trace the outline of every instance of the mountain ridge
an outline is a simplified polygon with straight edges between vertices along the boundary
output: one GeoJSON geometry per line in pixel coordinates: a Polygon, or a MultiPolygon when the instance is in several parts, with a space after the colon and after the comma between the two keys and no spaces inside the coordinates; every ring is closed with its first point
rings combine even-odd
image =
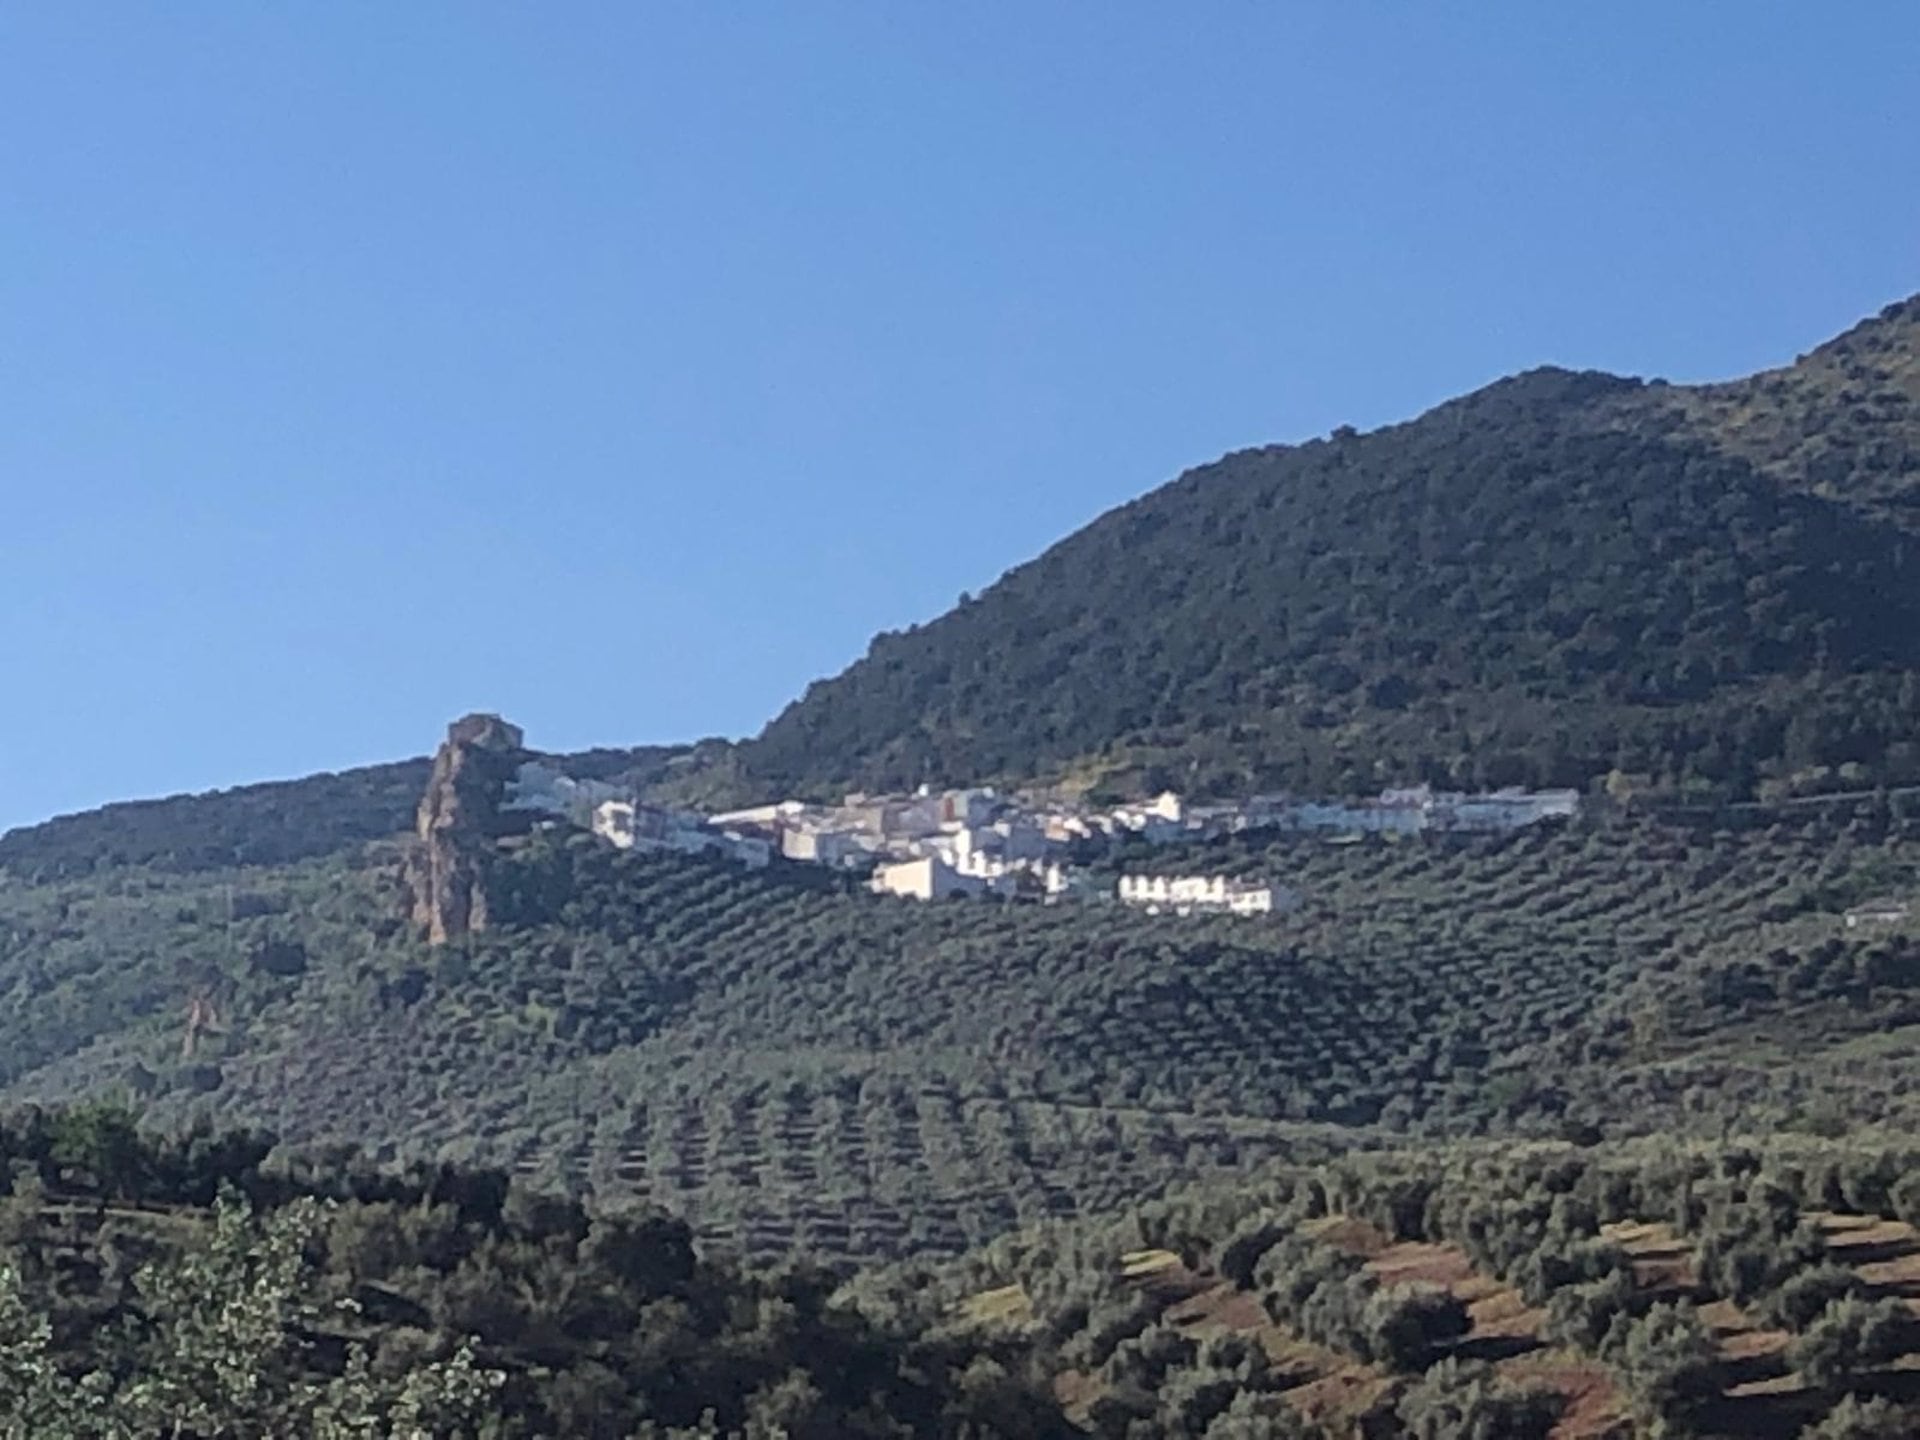
{"type": "Polygon", "coordinates": [[[1920,302],[1899,302],[1789,366],[1737,381],[1685,387],[1550,366],[1524,371],[1380,430],[1235,451],[1108,512],[935,621],[878,636],[863,659],[810,687],[734,757],[749,789],[768,794],[1093,770],[1125,786],[1372,788],[1380,779],[1485,780],[1493,770],[1541,783],[1594,784],[1619,770],[1647,789],[1745,798],[1848,765],[1890,784],[1914,779],[1920,730],[1898,691],[1920,662],[1899,636],[1915,626],[1912,516],[1920,514],[1920,302]],[[1757,707],[1770,718],[1735,754],[1700,768],[1664,731],[1708,737],[1757,707]],[[1421,695],[1463,697],[1480,715],[1428,704],[1420,718],[1439,743],[1413,744],[1395,717],[1421,695]],[[1651,680],[1632,648],[1656,642],[1705,678],[1651,680]],[[1499,673],[1471,655],[1479,632],[1546,668],[1499,673]],[[1862,723],[1839,716],[1824,698],[1842,690],[1862,723]],[[1394,594],[1422,596],[1426,612],[1391,605],[1394,594]],[[1506,549],[1495,564],[1480,552],[1492,533],[1506,549]]]}

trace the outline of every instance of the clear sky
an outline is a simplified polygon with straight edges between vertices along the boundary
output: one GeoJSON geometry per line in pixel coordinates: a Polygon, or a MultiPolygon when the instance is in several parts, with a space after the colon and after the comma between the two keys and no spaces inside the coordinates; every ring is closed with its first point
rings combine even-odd
{"type": "Polygon", "coordinates": [[[1546,361],[1689,380],[1778,364],[1920,284],[1920,4],[1712,3],[978,3],[307,3],[77,4],[0,6],[0,827],[119,799],[299,774],[422,752],[465,709],[500,709],[547,749],[750,733],[809,681],[858,657],[873,632],[932,616],[1098,513],[1230,448],[1388,422],[1510,371],[1546,361]]]}

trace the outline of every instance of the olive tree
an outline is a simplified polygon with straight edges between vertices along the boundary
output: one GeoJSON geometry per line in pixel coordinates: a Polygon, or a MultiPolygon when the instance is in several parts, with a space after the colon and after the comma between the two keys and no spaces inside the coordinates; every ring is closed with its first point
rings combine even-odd
{"type": "Polygon", "coordinates": [[[1904,1305],[1893,1299],[1869,1300],[1852,1295],[1832,1301],[1788,1350],[1789,1361],[1809,1384],[1822,1389],[1841,1389],[1863,1374],[1885,1366],[1904,1353],[1913,1322],[1904,1305]]]}

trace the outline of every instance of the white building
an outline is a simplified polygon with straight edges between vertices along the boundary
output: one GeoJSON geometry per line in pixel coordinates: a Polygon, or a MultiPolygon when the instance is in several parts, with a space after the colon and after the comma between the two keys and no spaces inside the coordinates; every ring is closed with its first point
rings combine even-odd
{"type": "Polygon", "coordinates": [[[864,832],[890,844],[901,843],[934,835],[940,831],[942,822],[942,801],[940,797],[917,796],[906,799],[891,798],[869,799],[848,803],[843,812],[843,822],[847,828],[864,832]]]}
{"type": "Polygon", "coordinates": [[[1200,911],[1212,911],[1243,915],[1265,914],[1290,905],[1294,897],[1269,885],[1240,882],[1224,876],[1185,877],[1155,876],[1125,876],[1120,879],[1116,894],[1122,903],[1147,909],[1151,913],[1171,912],[1182,915],[1200,911]]]}
{"type": "Polygon", "coordinates": [[[562,816],[584,823],[597,805],[625,796],[627,792],[620,786],[594,780],[577,780],[545,762],[535,760],[523,763],[504,789],[503,808],[538,811],[562,816]]]}
{"type": "Polygon", "coordinates": [[[1508,831],[1554,819],[1571,819],[1579,813],[1580,795],[1574,790],[1532,791],[1510,788],[1480,795],[1449,795],[1437,798],[1433,807],[1435,822],[1448,828],[1483,831],[1508,831]]]}
{"type": "Polygon", "coordinates": [[[706,829],[702,817],[622,800],[609,800],[596,807],[592,816],[592,831],[620,849],[649,853],[709,854],[753,868],[762,868],[770,863],[772,847],[765,839],[706,829]]]}
{"type": "Polygon", "coordinates": [[[801,863],[810,863],[841,867],[859,863],[870,855],[871,851],[861,843],[862,837],[848,831],[805,826],[783,828],[781,832],[781,852],[785,858],[801,863]]]}
{"type": "Polygon", "coordinates": [[[779,803],[714,814],[708,817],[708,825],[724,829],[770,829],[803,815],[808,807],[797,801],[784,801],[779,803]]]}
{"type": "Polygon", "coordinates": [[[1147,813],[1177,824],[1184,824],[1186,817],[1186,806],[1181,796],[1171,791],[1164,791],[1145,806],[1147,813]]]}
{"type": "Polygon", "coordinates": [[[1075,814],[1054,812],[1047,814],[1042,821],[1043,832],[1050,843],[1061,846],[1072,845],[1089,839],[1102,832],[1085,817],[1075,814]]]}
{"type": "Polygon", "coordinates": [[[1087,893],[1089,888],[1085,872],[1072,870],[1056,861],[1046,865],[1040,872],[1043,893],[1048,903],[1052,903],[1071,895],[1087,893]]]}
{"type": "Polygon", "coordinates": [[[1436,791],[1426,785],[1384,789],[1376,799],[1364,801],[1292,800],[1282,796],[1255,796],[1225,828],[1233,830],[1264,828],[1342,834],[1417,834],[1432,830],[1488,832],[1510,831],[1547,820],[1571,818],[1579,814],[1580,794],[1571,790],[1537,791],[1509,789],[1478,795],[1436,791]]]}
{"type": "Polygon", "coordinates": [[[1152,843],[1170,843],[1190,837],[1184,802],[1178,794],[1168,791],[1143,804],[1118,807],[1113,811],[1111,819],[1115,827],[1141,835],[1152,843]]]}
{"type": "Polygon", "coordinates": [[[1311,831],[1412,834],[1426,829],[1429,814],[1425,808],[1412,804],[1383,805],[1372,802],[1329,802],[1303,801],[1294,805],[1279,822],[1281,828],[1311,831]]]}
{"type": "Polygon", "coordinates": [[[873,892],[926,901],[942,899],[955,895],[974,896],[990,893],[995,887],[995,882],[981,876],[964,874],[937,857],[930,856],[878,866],[870,882],[873,892]]]}
{"type": "Polygon", "coordinates": [[[937,814],[940,820],[947,823],[977,824],[991,822],[1005,807],[1005,802],[990,786],[945,792],[937,814]]]}

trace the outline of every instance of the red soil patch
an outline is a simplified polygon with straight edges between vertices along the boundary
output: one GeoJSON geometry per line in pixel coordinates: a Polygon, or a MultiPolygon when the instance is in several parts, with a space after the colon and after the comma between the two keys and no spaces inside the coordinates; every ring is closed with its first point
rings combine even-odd
{"type": "Polygon", "coordinates": [[[1257,1295],[1237,1289],[1222,1281],[1213,1287],[1190,1296],[1169,1307],[1163,1317],[1168,1323],[1187,1328],[1241,1331],[1259,1329],[1268,1325],[1268,1318],[1257,1295]]]}
{"type": "MultiPolygon", "coordinates": [[[[1166,1321],[1204,1334],[1233,1331],[1256,1334],[1277,1367],[1299,1381],[1280,1398],[1314,1422],[1338,1426],[1375,1402],[1392,1381],[1376,1369],[1314,1344],[1270,1323],[1257,1297],[1206,1274],[1179,1267],[1157,1273],[1141,1283],[1167,1299],[1166,1321]]],[[[1477,1271],[1463,1251],[1451,1245],[1396,1242],[1368,1222],[1337,1215],[1302,1227],[1302,1232],[1359,1258],[1384,1285],[1423,1283],[1443,1286],[1467,1303],[1473,1326],[1468,1340],[1540,1341],[1544,1311],[1529,1308],[1517,1291],[1477,1271]]],[[[1797,1378],[1783,1369],[1788,1334],[1760,1328],[1731,1301],[1714,1301],[1698,1309],[1730,1367],[1748,1378],[1730,1377],[1727,1401],[1745,1405],[1738,1417],[1741,1426],[1764,1426],[1770,1434],[1791,1422],[1805,1398],[1797,1378]]],[[[1632,1434],[1627,1407],[1606,1368],[1575,1351],[1536,1348],[1495,1362],[1495,1371],[1507,1382],[1549,1387],[1566,1397],[1566,1407],[1553,1432],[1554,1440],[1620,1440],[1632,1434]]],[[[1833,1258],[1920,1310],[1920,1232],[1903,1223],[1868,1217],[1810,1214],[1826,1233],[1833,1258]]],[[[1658,1292],[1694,1289],[1691,1244],[1663,1223],[1626,1222],[1605,1227],[1601,1233],[1628,1253],[1640,1287],[1658,1292]]],[[[1070,1415],[1082,1417],[1101,1391],[1097,1378],[1071,1372],[1057,1378],[1054,1389],[1070,1415]]],[[[1920,1367],[1918,1354],[1899,1362],[1898,1368],[1920,1367]]]]}
{"type": "Polygon", "coordinates": [[[1904,1222],[1875,1216],[1842,1215],[1829,1212],[1808,1212],[1806,1218],[1822,1229],[1830,1249],[1837,1251],[1855,1250],[1865,1247],[1899,1246],[1913,1247],[1917,1239],[1915,1229],[1904,1222]]]}
{"type": "Polygon", "coordinates": [[[1392,1384],[1389,1379],[1368,1367],[1350,1364],[1309,1383],[1283,1392],[1283,1398],[1312,1422],[1324,1424],[1343,1414],[1354,1415],[1370,1406],[1392,1384]]]}
{"type": "Polygon", "coordinates": [[[1719,1349],[1722,1357],[1730,1361],[1748,1361],[1783,1354],[1792,1339],[1786,1331],[1749,1328],[1722,1333],[1719,1338],[1719,1349]]]}
{"type": "Polygon", "coordinates": [[[1331,1216],[1308,1222],[1300,1227],[1300,1233],[1334,1246],[1358,1258],[1369,1259],[1389,1249],[1395,1243],[1384,1232],[1366,1221],[1346,1216],[1331,1216]]]}
{"type": "Polygon", "coordinates": [[[1478,1271],[1463,1250],[1451,1245],[1401,1241],[1376,1253],[1366,1266],[1384,1285],[1423,1283],[1444,1287],[1466,1304],[1472,1324],[1469,1340],[1510,1339],[1536,1340],[1544,1320],[1544,1311],[1530,1308],[1516,1290],[1478,1271]]]}
{"type": "MultiPolygon", "coordinates": [[[[1389,1382],[1378,1371],[1347,1356],[1315,1344],[1270,1321],[1257,1295],[1239,1290],[1222,1280],[1169,1306],[1162,1318],[1192,1333],[1206,1334],[1233,1331],[1252,1334],[1259,1340],[1275,1368],[1294,1382],[1279,1394],[1282,1401],[1316,1421],[1324,1421],[1370,1403],[1389,1382]]],[[[1092,1403],[1090,1397],[1081,1401],[1082,1406],[1092,1403]]]]}
{"type": "MultiPolygon", "coordinates": [[[[1469,1286],[1482,1295],[1493,1282],[1481,1280],[1465,1253],[1452,1246],[1402,1241],[1378,1252],[1365,1265],[1384,1285],[1424,1283],[1445,1287],[1458,1294],[1461,1286],[1469,1286]]],[[[1462,1294],[1461,1299],[1477,1298],[1462,1294]]]]}
{"type": "Polygon", "coordinates": [[[1566,1398],[1566,1406],[1552,1433],[1553,1440],[1593,1440],[1630,1434],[1626,1405],[1607,1370],[1596,1362],[1568,1351],[1543,1351],[1504,1362],[1496,1367],[1502,1378],[1517,1384],[1537,1385],[1557,1391],[1566,1398]]]}
{"type": "Polygon", "coordinates": [[[1729,1368],[1730,1394],[1753,1390],[1753,1386],[1770,1384],[1778,1377],[1783,1363],[1780,1359],[1791,1340],[1788,1332],[1761,1328],[1739,1305],[1729,1300],[1721,1299],[1700,1304],[1695,1313],[1714,1338],[1721,1358],[1729,1368]]]}
{"type": "Polygon", "coordinates": [[[1691,1249],[1666,1223],[1621,1222],[1601,1227],[1600,1235],[1621,1247],[1633,1262],[1636,1282],[1641,1289],[1656,1291],[1692,1289],[1696,1282],[1691,1249]]]}
{"type": "Polygon", "coordinates": [[[1468,1311],[1472,1326],[1469,1339],[1493,1339],[1538,1340],[1542,1337],[1546,1318],[1546,1310],[1528,1306],[1523,1298],[1517,1291],[1507,1287],[1500,1287],[1479,1300],[1468,1303],[1468,1311]]]}
{"type": "Polygon", "coordinates": [[[1886,1294],[1903,1300],[1913,1309],[1920,1313],[1920,1233],[1911,1225],[1896,1220],[1817,1213],[1810,1216],[1825,1232],[1830,1252],[1837,1263],[1851,1265],[1865,1282],[1886,1294]]]}
{"type": "Polygon", "coordinates": [[[1052,1390],[1056,1401],[1069,1416],[1082,1416],[1103,1391],[1097,1377],[1079,1370],[1067,1370],[1055,1376],[1052,1383],[1052,1390]]]}
{"type": "Polygon", "coordinates": [[[1209,1334],[1229,1331],[1255,1334],[1276,1366],[1305,1382],[1354,1366],[1352,1359],[1321,1347],[1271,1323],[1257,1295],[1238,1290],[1224,1281],[1188,1297],[1164,1311],[1163,1320],[1190,1332],[1209,1334]]]}

